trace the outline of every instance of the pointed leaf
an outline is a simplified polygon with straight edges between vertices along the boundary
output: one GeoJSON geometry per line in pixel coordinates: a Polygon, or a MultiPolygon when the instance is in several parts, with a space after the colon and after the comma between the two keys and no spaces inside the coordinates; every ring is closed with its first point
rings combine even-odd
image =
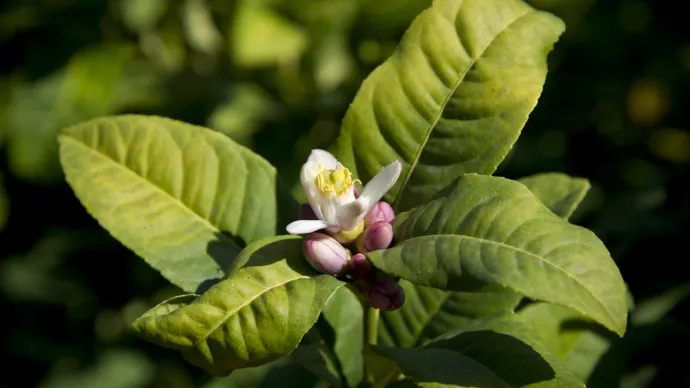
{"type": "Polygon", "coordinates": [[[563,23],[553,15],[535,10],[521,1],[513,0],[438,0],[415,20],[405,34],[396,52],[364,81],[344,119],[337,147],[338,158],[362,181],[367,182],[386,165],[396,158],[403,163],[404,169],[398,184],[385,196],[397,211],[407,210],[423,202],[462,173],[492,174],[511,149],[541,93],[547,70],[546,56],[564,29],[563,23]]]}
{"type": "Polygon", "coordinates": [[[567,220],[572,214],[583,199],[588,191],[590,187],[589,181],[581,178],[573,178],[565,174],[559,173],[542,173],[519,179],[518,181],[526,186],[553,212],[557,215],[567,220]]]}
{"type": "Polygon", "coordinates": [[[520,318],[532,326],[534,332],[538,334],[539,338],[562,363],[569,370],[585,382],[597,364],[598,360],[608,349],[610,345],[610,341],[592,328],[591,322],[574,310],[561,306],[540,302],[529,305],[517,314],[520,318]]]}
{"type": "Polygon", "coordinates": [[[347,287],[342,287],[337,291],[323,310],[324,317],[333,330],[335,337],[333,350],[339,360],[343,374],[349,386],[355,387],[363,379],[363,357],[362,353],[364,340],[363,311],[362,304],[352,290],[347,287]]]}
{"type": "Polygon", "coordinates": [[[665,316],[683,301],[690,297],[690,283],[684,283],[673,288],[665,292],[643,300],[635,307],[632,313],[631,318],[632,323],[636,325],[647,325],[656,323],[665,316]]]}
{"type": "Polygon", "coordinates": [[[576,377],[562,367],[557,360],[537,338],[528,325],[518,320],[511,311],[483,318],[465,330],[453,333],[419,348],[399,348],[376,346],[375,350],[380,354],[394,360],[406,376],[417,382],[424,383],[439,383],[451,386],[469,387],[581,387],[585,386],[576,377]]]}
{"type": "Polygon", "coordinates": [[[536,300],[542,300],[570,307],[590,317],[620,335],[625,332],[627,313],[626,290],[620,273],[603,243],[589,230],[568,223],[552,213],[523,184],[502,178],[470,174],[459,178],[425,204],[395,217],[394,230],[398,244],[390,249],[371,252],[368,256],[375,266],[387,273],[406,279],[416,284],[451,290],[460,290],[477,281],[505,286],[536,300]]]}
{"type": "Polygon", "coordinates": [[[283,255],[274,258],[274,263],[268,263],[264,256],[256,262],[252,261],[190,303],[169,310],[160,305],[133,322],[132,330],[144,339],[164,347],[179,350],[188,361],[217,376],[224,376],[236,369],[261,365],[291,353],[298,345],[304,335],[315,323],[324,305],[335,291],[344,284],[330,275],[317,275],[308,265],[301,255],[302,241],[299,237],[289,236],[271,244],[271,251],[279,251],[272,245],[279,245],[283,255]]]}
{"type": "Polygon", "coordinates": [[[405,291],[406,298],[403,306],[398,310],[386,312],[382,312],[379,329],[379,343],[393,346],[408,347],[421,345],[427,341],[451,330],[458,330],[470,324],[473,320],[498,311],[515,309],[522,298],[522,295],[495,285],[487,285],[479,292],[450,292],[422,286],[417,286],[405,280],[401,280],[400,284],[405,291]]]}
{"type": "Polygon", "coordinates": [[[313,343],[311,344],[304,344],[297,347],[291,354],[291,358],[299,364],[320,378],[326,381],[333,386],[337,387],[340,386],[340,376],[335,361],[326,345],[321,343],[313,343]]]}
{"type": "Polygon", "coordinates": [[[67,180],[86,209],[116,238],[144,259],[174,284],[189,292],[195,292],[204,282],[221,277],[244,244],[282,232],[287,221],[296,218],[297,205],[277,177],[275,168],[262,158],[219,133],[207,129],[160,117],[126,115],[97,119],[66,129],[60,137],[60,158],[67,180]]]}

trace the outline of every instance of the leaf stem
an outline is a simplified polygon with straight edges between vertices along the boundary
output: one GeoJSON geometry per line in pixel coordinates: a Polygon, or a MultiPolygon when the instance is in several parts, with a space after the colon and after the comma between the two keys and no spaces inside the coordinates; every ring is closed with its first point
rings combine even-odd
{"type": "Polygon", "coordinates": [[[368,307],[366,311],[365,333],[365,337],[367,344],[372,345],[377,344],[378,328],[378,324],[380,315],[380,310],[372,307],[368,307]]]}

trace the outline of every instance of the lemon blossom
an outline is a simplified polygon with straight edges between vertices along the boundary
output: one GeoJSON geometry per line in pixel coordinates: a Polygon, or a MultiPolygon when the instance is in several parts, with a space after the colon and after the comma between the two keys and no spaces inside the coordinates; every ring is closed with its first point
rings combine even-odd
{"type": "Polygon", "coordinates": [[[318,220],[300,220],[290,223],[286,229],[289,234],[305,234],[329,227],[329,231],[341,231],[346,232],[362,228],[364,218],[374,205],[386,194],[399,178],[403,165],[397,160],[384,167],[364,188],[359,198],[355,198],[354,191],[354,184],[356,180],[352,180],[352,174],[332,155],[326,151],[318,149],[313,149],[306,163],[302,166],[300,178],[308,201],[318,220]]]}

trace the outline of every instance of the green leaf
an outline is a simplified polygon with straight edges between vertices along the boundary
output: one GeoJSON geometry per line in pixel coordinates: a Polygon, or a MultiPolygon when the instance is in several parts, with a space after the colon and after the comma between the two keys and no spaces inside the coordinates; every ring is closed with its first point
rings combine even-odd
{"type": "Polygon", "coordinates": [[[591,231],[568,223],[551,212],[522,184],[508,179],[472,174],[462,176],[425,204],[396,217],[394,228],[397,245],[390,249],[371,252],[367,255],[376,267],[392,275],[406,279],[416,284],[451,290],[462,290],[479,282],[503,285],[536,300],[542,300],[570,307],[590,317],[620,335],[625,332],[627,313],[626,289],[619,271],[602,242],[591,231]]]}
{"type": "MultiPolygon", "coordinates": [[[[478,318],[503,310],[513,310],[520,302],[522,295],[495,285],[487,285],[479,292],[452,292],[415,285],[401,278],[399,283],[404,289],[406,297],[405,302],[400,309],[393,311],[381,312],[378,331],[378,343],[383,345],[403,347],[421,346],[428,341],[450,331],[457,331],[470,325],[478,318]]],[[[395,364],[380,365],[381,371],[377,371],[377,378],[382,379],[389,379],[396,375],[397,368],[395,364]]]]}
{"type": "Polygon", "coordinates": [[[600,358],[610,347],[610,341],[599,333],[594,330],[592,323],[574,310],[561,306],[540,302],[529,305],[518,313],[519,317],[530,324],[541,340],[562,363],[569,370],[584,381],[588,379],[600,358]]]}
{"type": "Polygon", "coordinates": [[[364,314],[362,304],[350,288],[342,286],[334,295],[323,310],[323,316],[333,330],[335,337],[333,350],[340,363],[342,372],[349,386],[354,387],[363,379],[363,353],[364,335],[363,318],[364,314]]]}
{"type": "Polygon", "coordinates": [[[169,309],[165,303],[154,308],[132,323],[132,330],[144,339],[164,347],[179,350],[185,359],[217,376],[224,376],[236,369],[261,365],[289,354],[296,348],[305,334],[315,323],[323,307],[331,296],[343,283],[329,275],[316,275],[301,255],[302,239],[295,236],[286,236],[281,240],[273,241],[271,251],[283,253],[275,257],[272,263],[268,263],[265,256],[259,256],[221,282],[213,286],[201,296],[186,305],[178,303],[169,309]]]}
{"type": "Polygon", "coordinates": [[[139,33],[145,32],[150,29],[154,28],[156,23],[165,13],[167,6],[167,0],[123,0],[118,3],[122,21],[132,31],[139,33]]]}
{"type": "Polygon", "coordinates": [[[340,386],[340,377],[337,366],[334,359],[330,354],[330,350],[322,343],[314,343],[312,344],[303,344],[298,346],[291,354],[292,359],[315,375],[323,379],[333,386],[340,386]]]}
{"type": "Polygon", "coordinates": [[[405,291],[406,298],[403,306],[398,310],[381,313],[381,317],[379,329],[379,343],[387,345],[403,347],[419,346],[427,341],[451,330],[458,330],[472,323],[476,319],[503,310],[513,310],[523,297],[519,294],[496,285],[487,285],[479,292],[450,292],[432,288],[415,285],[405,280],[401,280],[400,284],[405,291]]]}
{"type": "Polygon", "coordinates": [[[86,209],[116,238],[139,255],[174,284],[188,292],[194,292],[206,283],[222,276],[244,244],[283,232],[285,223],[297,217],[297,206],[276,175],[276,170],[264,159],[219,133],[203,128],[164,118],[132,115],[125,115],[98,119],[66,129],[60,137],[60,157],[67,180],[86,209]]]}
{"type": "Polygon", "coordinates": [[[233,372],[228,377],[216,378],[203,385],[202,388],[259,388],[266,376],[273,369],[284,365],[290,362],[290,358],[283,358],[258,367],[251,368],[247,368],[233,372]]]}
{"type": "Polygon", "coordinates": [[[518,0],[438,0],[415,20],[405,34],[396,52],[364,81],[344,119],[337,147],[338,158],[360,179],[366,182],[394,159],[400,160],[404,167],[401,177],[385,198],[398,211],[407,210],[423,202],[462,173],[492,174],[511,148],[540,96],[547,71],[546,56],[564,29],[563,23],[551,14],[537,11],[518,0]]]}
{"type": "Polygon", "coordinates": [[[238,3],[237,10],[229,33],[230,39],[230,51],[233,60],[238,66],[246,68],[276,65],[286,61],[297,60],[307,47],[307,36],[299,26],[281,16],[268,7],[254,2],[245,0],[238,3]]]}
{"type": "Polygon", "coordinates": [[[236,85],[231,92],[232,97],[215,108],[208,120],[208,126],[231,137],[236,142],[246,146],[251,146],[251,140],[254,135],[261,130],[261,119],[265,120],[273,114],[272,104],[268,95],[256,85],[250,84],[236,85]]]}
{"type": "MultiPolygon", "coordinates": [[[[332,344],[328,342],[322,331],[327,324],[321,320],[317,320],[316,324],[308,331],[297,348],[290,354],[290,359],[309,371],[314,375],[327,382],[332,386],[342,386],[342,378],[338,361],[332,349],[332,344]]],[[[329,300],[328,304],[342,288],[341,286],[329,300]]]]}
{"type": "Polygon", "coordinates": [[[553,212],[560,217],[567,220],[572,214],[585,196],[590,187],[589,181],[581,178],[573,178],[565,174],[559,173],[542,173],[519,179],[518,181],[526,186],[553,212]]]}
{"type": "Polygon", "coordinates": [[[221,49],[223,42],[223,37],[216,27],[210,11],[208,5],[205,0],[186,0],[183,5],[183,9],[182,13],[186,39],[190,46],[196,50],[211,55],[213,55],[221,49]]]}
{"type": "Polygon", "coordinates": [[[634,309],[631,315],[631,320],[634,325],[646,325],[655,323],[665,316],[678,305],[690,296],[690,282],[677,286],[661,294],[642,300],[634,309]]]}
{"type": "MultiPolygon", "coordinates": [[[[127,350],[114,348],[105,351],[94,360],[91,366],[82,370],[65,373],[50,375],[36,387],[40,388],[89,388],[93,387],[114,388],[134,388],[151,386],[154,379],[156,370],[152,362],[142,354],[127,350]]],[[[53,368],[57,370],[66,368],[53,368]]]]}
{"type": "Polygon", "coordinates": [[[134,52],[134,47],[127,44],[115,44],[111,43],[80,51],[72,56],[66,68],[30,84],[22,84],[15,88],[10,103],[6,132],[11,135],[7,150],[10,167],[13,173],[23,179],[39,182],[62,181],[62,176],[58,162],[58,146],[56,140],[61,128],[103,115],[110,114],[116,109],[117,95],[113,91],[123,79],[125,69],[130,62],[134,52]]]}
{"type": "Polygon", "coordinates": [[[419,348],[399,348],[380,346],[373,347],[378,353],[394,360],[406,376],[419,383],[437,383],[465,387],[520,387],[528,385],[532,387],[581,387],[585,386],[577,378],[561,366],[557,360],[537,338],[528,325],[518,320],[511,311],[484,318],[465,330],[450,334],[419,348]]]}

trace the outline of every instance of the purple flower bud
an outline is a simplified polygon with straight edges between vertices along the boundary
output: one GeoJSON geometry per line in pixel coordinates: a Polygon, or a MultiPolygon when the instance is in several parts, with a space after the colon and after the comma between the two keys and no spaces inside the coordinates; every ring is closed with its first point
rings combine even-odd
{"type": "Polygon", "coordinates": [[[362,252],[367,252],[376,250],[385,249],[389,247],[394,237],[392,225],[387,222],[377,222],[367,228],[361,237],[357,248],[362,252]]]}
{"type": "Polygon", "coordinates": [[[364,254],[358,253],[353,255],[350,261],[350,273],[354,278],[356,282],[360,282],[367,283],[372,280],[374,273],[373,269],[371,265],[366,258],[364,254]]]}
{"type": "Polygon", "coordinates": [[[398,283],[386,278],[377,279],[369,285],[367,292],[372,307],[388,311],[395,310],[401,307],[405,300],[405,296],[404,291],[398,283]]]}
{"type": "Polygon", "coordinates": [[[311,233],[304,241],[303,246],[303,253],[310,265],[318,271],[322,273],[338,276],[344,274],[348,269],[348,265],[350,258],[350,252],[330,236],[320,233],[311,233]]]}
{"type": "Polygon", "coordinates": [[[361,194],[360,190],[355,186],[353,189],[354,194],[355,198],[359,198],[361,194]]]}
{"type": "Polygon", "coordinates": [[[394,209],[387,203],[382,201],[375,204],[369,212],[366,217],[366,225],[372,225],[378,222],[386,222],[390,223],[395,217],[394,209]]]}
{"type": "Polygon", "coordinates": [[[300,219],[303,220],[317,220],[318,218],[309,204],[302,204],[300,208],[300,219]]]}

